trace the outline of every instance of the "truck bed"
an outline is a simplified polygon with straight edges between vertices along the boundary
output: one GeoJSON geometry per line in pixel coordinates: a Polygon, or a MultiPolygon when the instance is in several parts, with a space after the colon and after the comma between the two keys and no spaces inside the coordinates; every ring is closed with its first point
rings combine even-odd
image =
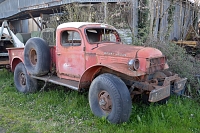
{"type": "Polygon", "coordinates": [[[41,76],[40,77],[31,75],[31,77],[36,79],[49,82],[63,86],[67,87],[74,90],[78,91],[78,86],[79,82],[65,79],[62,79],[56,76],[47,76],[49,75],[41,76]]]}

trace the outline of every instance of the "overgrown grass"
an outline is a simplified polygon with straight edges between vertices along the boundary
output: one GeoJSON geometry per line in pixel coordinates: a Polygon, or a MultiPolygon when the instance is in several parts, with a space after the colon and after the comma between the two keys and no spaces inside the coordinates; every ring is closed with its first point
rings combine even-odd
{"type": "Polygon", "coordinates": [[[105,118],[98,118],[93,115],[89,108],[87,93],[83,94],[73,91],[65,91],[62,87],[56,86],[48,86],[49,91],[40,92],[33,94],[26,95],[17,92],[13,84],[13,74],[5,70],[0,72],[0,87],[1,85],[0,94],[0,132],[11,132],[22,133],[27,132],[31,133],[46,132],[54,132],[58,133],[63,132],[110,132],[139,132],[143,133],[152,132],[156,133],[173,132],[200,132],[200,109],[199,104],[193,100],[186,98],[181,98],[173,97],[169,100],[168,104],[160,105],[153,105],[148,106],[143,104],[133,103],[131,118],[128,122],[118,125],[108,123],[105,118]]]}

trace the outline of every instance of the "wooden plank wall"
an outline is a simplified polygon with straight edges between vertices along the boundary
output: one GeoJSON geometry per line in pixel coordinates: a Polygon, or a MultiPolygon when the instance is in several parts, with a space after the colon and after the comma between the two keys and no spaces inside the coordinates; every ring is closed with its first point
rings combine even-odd
{"type": "MultiPolygon", "coordinates": [[[[197,20],[195,24],[193,24],[195,19],[194,11],[195,9],[194,5],[187,1],[176,1],[175,4],[175,9],[173,17],[174,19],[173,25],[170,33],[169,34],[169,38],[167,38],[171,40],[175,37],[178,39],[184,39],[189,29],[190,25],[193,25],[194,28],[197,28],[197,20]]],[[[164,40],[164,38],[167,32],[168,26],[168,18],[169,14],[168,13],[168,9],[170,5],[170,1],[168,0],[159,0],[161,1],[152,0],[157,2],[154,2],[153,13],[153,18],[156,18],[155,23],[153,30],[153,37],[156,38],[158,37],[159,18],[160,17],[162,16],[162,19],[160,25],[161,25],[159,38],[160,40],[164,40]]],[[[151,14],[150,15],[151,17],[151,14]]]]}

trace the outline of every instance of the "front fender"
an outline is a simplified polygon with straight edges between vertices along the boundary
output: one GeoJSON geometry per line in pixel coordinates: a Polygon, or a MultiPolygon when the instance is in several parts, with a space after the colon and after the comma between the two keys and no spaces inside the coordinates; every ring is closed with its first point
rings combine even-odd
{"type": "Polygon", "coordinates": [[[113,64],[107,64],[101,65],[103,64],[95,65],[90,67],[82,74],[79,84],[79,89],[89,87],[89,86],[94,78],[95,78],[96,74],[103,68],[105,68],[116,71],[117,72],[118,72],[131,77],[135,77],[145,75],[145,73],[141,71],[134,71],[129,69],[127,64],[115,63],[111,63],[113,64]]]}

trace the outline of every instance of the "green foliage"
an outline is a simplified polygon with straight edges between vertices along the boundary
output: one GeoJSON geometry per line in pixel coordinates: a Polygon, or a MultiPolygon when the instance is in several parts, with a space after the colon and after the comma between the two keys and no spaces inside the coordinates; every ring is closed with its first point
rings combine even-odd
{"type": "Polygon", "coordinates": [[[139,29],[138,33],[141,34],[137,37],[133,37],[133,44],[138,46],[145,45],[143,44],[147,41],[148,37],[148,33],[146,31],[150,28],[144,27],[146,28],[139,28],[139,29]]]}

